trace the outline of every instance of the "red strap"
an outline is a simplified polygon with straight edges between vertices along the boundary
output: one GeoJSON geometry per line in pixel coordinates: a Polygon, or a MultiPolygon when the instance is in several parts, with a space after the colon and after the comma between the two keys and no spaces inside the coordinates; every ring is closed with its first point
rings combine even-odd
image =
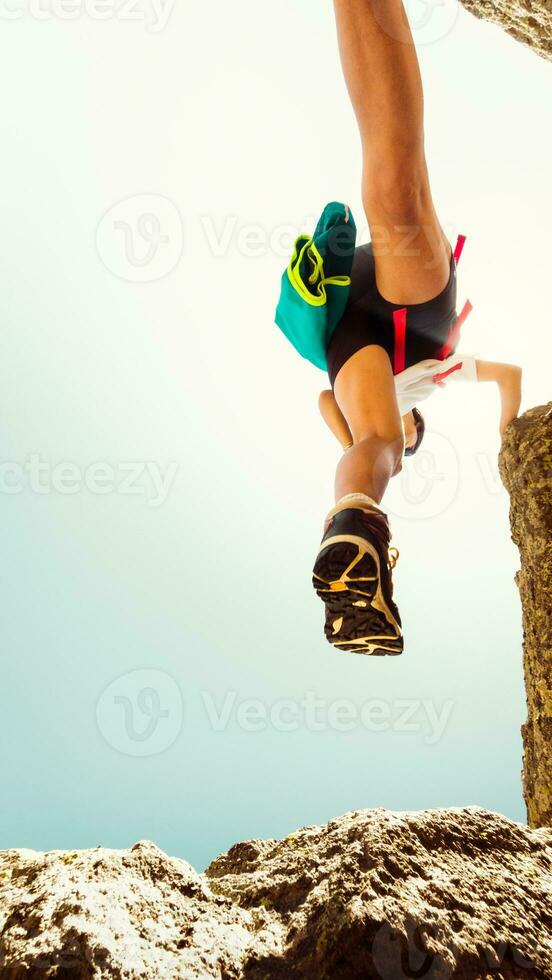
{"type": "Polygon", "coordinates": [[[459,262],[467,239],[465,235],[459,235],[457,241],[456,247],[454,253],[454,258],[457,266],[459,262]]]}
{"type": "Polygon", "coordinates": [[[468,317],[473,310],[473,305],[470,300],[467,300],[463,308],[461,313],[458,318],[455,325],[455,329],[457,328],[459,332],[463,326],[468,317]]]}
{"type": "Polygon", "coordinates": [[[396,375],[405,370],[405,357],[406,335],[407,313],[407,307],[394,312],[394,326],[395,334],[394,357],[394,374],[396,375]]]}
{"type": "Polygon", "coordinates": [[[433,377],[433,382],[441,387],[445,387],[445,379],[455,372],[462,369],[463,365],[463,362],[461,362],[444,372],[435,374],[433,377]]]}
{"type": "Polygon", "coordinates": [[[461,329],[473,309],[472,303],[468,300],[465,305],[460,315],[458,316],[454,325],[451,329],[446,342],[440,351],[437,355],[437,359],[444,360],[453,352],[457,345],[461,329]]]}

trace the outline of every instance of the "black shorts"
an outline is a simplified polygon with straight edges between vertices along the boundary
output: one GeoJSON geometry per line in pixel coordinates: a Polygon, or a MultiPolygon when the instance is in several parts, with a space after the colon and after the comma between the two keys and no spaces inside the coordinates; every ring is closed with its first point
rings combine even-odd
{"type": "Polygon", "coordinates": [[[378,345],[387,351],[395,374],[423,360],[440,356],[457,320],[457,279],[455,257],[451,257],[450,276],[447,286],[439,295],[428,301],[406,307],[406,329],[401,336],[400,313],[405,307],[388,301],[381,296],[376,286],[375,265],[371,243],[356,248],[351,277],[351,285],[348,304],[343,317],[332,335],[327,350],[328,375],[333,389],[338,372],[350,357],[365,346],[378,345]],[[397,316],[400,320],[397,331],[397,316]]]}

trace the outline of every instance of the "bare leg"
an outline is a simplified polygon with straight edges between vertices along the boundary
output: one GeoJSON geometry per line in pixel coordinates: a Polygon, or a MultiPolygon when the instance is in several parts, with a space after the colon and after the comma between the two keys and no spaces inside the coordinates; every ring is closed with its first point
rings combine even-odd
{"type": "Polygon", "coordinates": [[[350,430],[345,418],[338,405],[332,390],[330,389],[322,391],[319,400],[319,406],[322,417],[333,434],[339,442],[344,450],[351,448],[353,444],[353,438],[350,430]]]}
{"type": "Polygon", "coordinates": [[[363,200],[373,241],[378,285],[381,293],[390,301],[402,304],[422,302],[435,297],[445,286],[449,278],[451,249],[439,223],[432,200],[424,148],[423,113],[423,92],[418,59],[402,0],[334,0],[341,56],[346,82],[359,125],[363,154],[363,200]]]}
{"type": "MultiPolygon", "coordinates": [[[[341,56],[347,85],[359,125],[363,154],[363,200],[372,236],[379,291],[392,302],[408,305],[432,299],[446,286],[450,273],[450,247],[439,224],[432,200],[424,149],[423,116],[423,93],[418,60],[402,0],[334,0],[341,56]],[[405,231],[411,244],[405,249],[405,231]]],[[[335,397],[353,435],[354,445],[340,461],[336,476],[336,499],[351,493],[364,493],[380,503],[390,478],[401,469],[404,438],[389,358],[382,348],[370,347],[359,351],[343,365],[335,382],[335,397]]]]}
{"type": "Polygon", "coordinates": [[[392,475],[400,469],[404,444],[402,422],[394,393],[394,381],[388,355],[382,347],[368,346],[355,353],[341,369],[335,382],[336,396],[346,418],[350,419],[354,444],[342,457],[336,474],[336,506],[328,513],[324,526],[324,533],[313,571],[313,585],[326,607],[325,634],[330,643],[342,649],[370,655],[399,655],[403,648],[400,614],[394,601],[391,570],[397,557],[390,548],[390,530],[386,515],[377,508],[392,475]]]}
{"type": "MultiPolygon", "coordinates": [[[[332,389],[326,389],[320,393],[319,404],[320,412],[325,422],[344,450],[350,450],[354,444],[353,437],[346,420],[338,405],[332,389]]],[[[406,447],[412,447],[417,443],[418,435],[413,413],[409,411],[402,419],[406,447]]]]}
{"type": "Polygon", "coordinates": [[[395,394],[394,381],[388,354],[381,347],[371,346],[362,349],[349,359],[338,374],[335,384],[336,398],[350,424],[354,444],[343,456],[337,468],[335,487],[336,502],[349,493],[364,493],[379,504],[392,477],[401,470],[404,447],[404,432],[395,394]]]}
{"type": "MultiPolygon", "coordinates": [[[[423,127],[423,95],[418,63],[402,0],[334,0],[342,60],[349,91],[359,124],[363,154],[363,201],[371,231],[379,291],[393,303],[408,305],[432,299],[445,287],[449,276],[451,250],[439,224],[432,201],[424,150],[423,127]]],[[[382,347],[368,346],[356,352],[341,368],[334,383],[335,398],[353,438],[353,446],[345,452],[336,471],[336,507],[328,514],[321,546],[313,571],[313,582],[326,607],[326,638],[342,649],[371,654],[398,655],[403,649],[399,612],[392,597],[390,531],[386,515],[373,505],[381,502],[390,478],[401,469],[405,438],[389,356],[382,347]]]]}

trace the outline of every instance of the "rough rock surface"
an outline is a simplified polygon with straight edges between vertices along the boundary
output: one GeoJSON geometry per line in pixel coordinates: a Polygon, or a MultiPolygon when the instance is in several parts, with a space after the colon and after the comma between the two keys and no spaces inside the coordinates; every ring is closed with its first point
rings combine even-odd
{"type": "Polygon", "coordinates": [[[42,853],[26,850],[0,852],[0,978],[6,979],[59,977],[68,980],[97,977],[132,978],[139,977],[171,978],[238,977],[232,964],[239,963],[251,940],[253,917],[229,901],[211,894],[205,881],[185,861],[169,858],[151,842],[140,842],[126,852],[99,848],[87,851],[42,853]]]}
{"type": "Polygon", "coordinates": [[[51,978],[74,980],[81,978],[163,978],[167,980],[367,980],[399,980],[414,977],[430,980],[539,980],[552,977],[552,829],[531,830],[483,810],[477,809],[397,813],[379,810],[351,813],[323,827],[309,827],[281,841],[254,841],[236,845],[199,876],[185,861],[170,858],[148,841],[125,851],[98,849],[74,853],[19,851],[0,852],[0,977],[4,980],[51,978]]]}
{"type": "Polygon", "coordinates": [[[552,0],[461,0],[464,6],[471,12],[479,17],[500,25],[518,40],[533,47],[539,55],[552,61],[552,0]]]}
{"type": "Polygon", "coordinates": [[[522,730],[524,745],[524,792],[530,826],[552,826],[552,403],[530,410],[510,425],[506,431],[500,458],[500,473],[511,498],[511,523],[513,540],[520,549],[521,569],[516,578],[520,591],[523,610],[524,642],[524,666],[528,708],[528,719],[522,730]]]}

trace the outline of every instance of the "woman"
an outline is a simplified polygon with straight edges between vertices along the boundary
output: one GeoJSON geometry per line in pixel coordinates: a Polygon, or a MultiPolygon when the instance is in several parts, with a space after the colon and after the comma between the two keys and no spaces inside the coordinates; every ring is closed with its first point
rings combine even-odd
{"type": "Polygon", "coordinates": [[[456,312],[456,268],[465,239],[460,238],[454,254],[439,222],[432,199],[424,148],[422,83],[416,51],[402,0],[334,0],[341,56],[347,85],[360,129],[363,157],[362,197],[373,243],[355,250],[348,306],[328,345],[327,360],[332,390],[323,392],[320,403],[322,414],[345,450],[336,473],[336,505],[327,516],[324,534],[313,572],[313,585],[326,606],[326,636],[335,647],[371,655],[399,655],[403,650],[401,621],[393,596],[391,571],[397,556],[389,551],[390,533],[388,520],[380,505],[390,479],[401,470],[403,454],[416,451],[423,436],[423,419],[415,406],[418,399],[427,396],[436,385],[460,378],[498,381],[502,399],[501,433],[518,412],[521,400],[521,370],[454,355],[462,322],[471,308],[468,304],[459,318],[456,312]]]}

